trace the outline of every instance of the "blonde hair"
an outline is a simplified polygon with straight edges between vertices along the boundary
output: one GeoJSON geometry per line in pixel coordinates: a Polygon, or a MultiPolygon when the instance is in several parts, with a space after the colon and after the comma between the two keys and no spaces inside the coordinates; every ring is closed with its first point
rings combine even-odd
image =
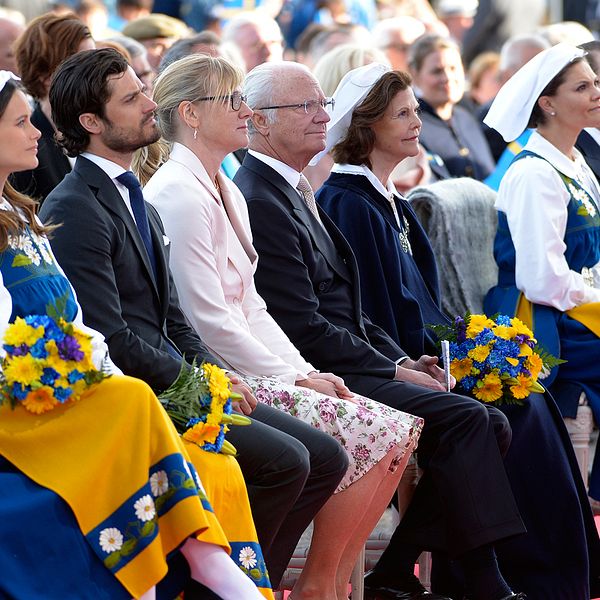
{"type": "Polygon", "coordinates": [[[337,47],[324,54],[315,65],[313,72],[321,87],[325,96],[332,96],[341,80],[349,71],[373,62],[381,63],[389,66],[389,61],[383,52],[378,49],[355,44],[345,44],[337,47]]]}
{"type": "Polygon", "coordinates": [[[181,102],[188,101],[192,102],[204,97],[217,97],[230,95],[236,88],[241,86],[243,79],[243,72],[237,67],[222,57],[214,57],[206,55],[194,54],[178,60],[168,66],[154,82],[153,100],[157,103],[156,113],[162,136],[170,142],[176,141],[178,124],[177,117],[177,110],[181,102]]]}
{"type": "Polygon", "coordinates": [[[134,153],[131,166],[132,171],[136,175],[142,186],[145,186],[154,174],[169,158],[171,150],[171,144],[163,139],[159,139],[158,141],[138,149],[134,153]]]}

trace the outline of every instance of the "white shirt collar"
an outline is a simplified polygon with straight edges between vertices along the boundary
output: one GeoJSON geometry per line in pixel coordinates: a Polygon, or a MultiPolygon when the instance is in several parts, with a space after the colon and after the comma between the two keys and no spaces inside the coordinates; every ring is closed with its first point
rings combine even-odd
{"type": "Polygon", "coordinates": [[[279,160],[254,150],[249,149],[248,153],[269,166],[279,174],[295,189],[296,189],[299,183],[301,173],[279,160]]]}
{"type": "Polygon", "coordinates": [[[389,198],[390,194],[399,195],[391,179],[387,181],[387,185],[385,188],[382,183],[366,165],[361,165],[339,164],[335,163],[332,169],[332,172],[343,174],[360,175],[365,176],[377,191],[385,197],[389,198]]]}
{"type": "Polygon", "coordinates": [[[594,140],[594,141],[600,145],[600,129],[596,128],[585,128],[585,130],[594,140]]]}
{"type": "Polygon", "coordinates": [[[95,164],[105,172],[111,179],[115,179],[126,171],[123,167],[103,157],[93,154],[89,152],[83,152],[81,155],[95,164]]]}

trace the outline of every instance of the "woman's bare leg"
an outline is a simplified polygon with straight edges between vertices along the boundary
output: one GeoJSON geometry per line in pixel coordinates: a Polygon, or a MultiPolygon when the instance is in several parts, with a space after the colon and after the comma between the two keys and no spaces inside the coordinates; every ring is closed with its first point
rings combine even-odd
{"type": "Polygon", "coordinates": [[[388,470],[399,454],[399,449],[394,448],[367,473],[344,490],[332,496],[315,517],[313,535],[307,560],[289,600],[336,600],[347,597],[347,585],[355,560],[366,539],[378,521],[394,492],[410,455],[409,450],[397,469],[393,473],[388,470]],[[347,572],[346,588],[341,584],[347,572]]]}

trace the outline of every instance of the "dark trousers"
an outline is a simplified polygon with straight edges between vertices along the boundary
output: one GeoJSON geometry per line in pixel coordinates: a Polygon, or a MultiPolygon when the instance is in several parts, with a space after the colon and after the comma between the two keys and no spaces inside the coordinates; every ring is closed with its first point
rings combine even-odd
{"type": "Polygon", "coordinates": [[[231,427],[227,439],[236,447],[238,454],[237,458],[246,481],[253,517],[273,588],[278,586],[299,539],[315,515],[331,495],[343,477],[348,467],[348,456],[339,443],[328,435],[281,411],[259,403],[252,415],[253,424],[248,427],[231,427]]]}
{"type": "Polygon", "coordinates": [[[502,459],[510,444],[511,432],[507,419],[500,411],[470,398],[450,393],[435,392],[413,384],[374,377],[349,375],[344,378],[352,390],[398,409],[424,418],[425,423],[417,451],[419,465],[425,470],[408,509],[377,566],[377,571],[392,574],[397,571],[394,564],[395,550],[405,543],[427,550],[438,550],[454,557],[476,548],[525,531],[511,490],[502,459]]]}

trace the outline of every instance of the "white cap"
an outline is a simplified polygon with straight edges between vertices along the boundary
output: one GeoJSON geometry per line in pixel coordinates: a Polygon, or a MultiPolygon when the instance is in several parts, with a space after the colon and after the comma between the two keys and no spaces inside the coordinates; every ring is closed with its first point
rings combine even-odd
{"type": "Polygon", "coordinates": [[[536,55],[520,69],[502,86],[492,104],[484,120],[485,124],[499,132],[506,142],[510,142],[518,138],[526,128],[535,105],[542,92],[557,74],[574,59],[586,55],[585,51],[565,43],[560,43],[536,55]]]}
{"type": "Polygon", "coordinates": [[[441,18],[453,16],[457,16],[474,17],[477,11],[479,2],[476,0],[439,0],[436,7],[436,14],[441,18]]]}
{"type": "Polygon", "coordinates": [[[330,120],[327,125],[327,140],[325,149],[311,159],[310,165],[314,165],[339,142],[345,137],[351,122],[353,111],[366,97],[374,85],[386,72],[390,71],[390,67],[380,63],[371,63],[348,72],[339,83],[333,96],[335,101],[330,120]]]}
{"type": "Polygon", "coordinates": [[[0,92],[2,91],[8,81],[11,80],[20,81],[20,78],[12,73],[12,72],[5,70],[0,70],[0,92]]]}

